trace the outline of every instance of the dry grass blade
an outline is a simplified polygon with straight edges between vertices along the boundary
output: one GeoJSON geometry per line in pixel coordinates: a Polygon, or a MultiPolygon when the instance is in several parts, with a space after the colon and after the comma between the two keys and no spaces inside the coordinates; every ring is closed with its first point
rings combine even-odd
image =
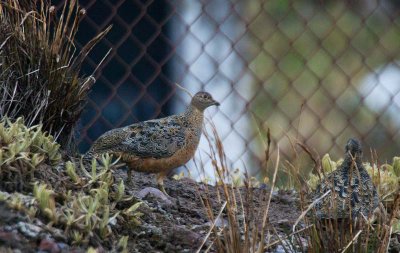
{"type": "Polygon", "coordinates": [[[332,190],[329,190],[326,192],[320,197],[316,199],[309,205],[305,211],[303,211],[296,221],[292,227],[292,231],[294,234],[295,230],[295,229],[298,224],[306,215],[316,204],[328,195],[331,191],[332,190]]]}
{"type": "Polygon", "coordinates": [[[274,172],[273,179],[269,196],[267,203],[267,206],[263,216],[263,218],[261,230],[261,236],[259,248],[258,247],[258,252],[260,253],[263,251],[265,242],[264,239],[264,233],[269,210],[270,204],[272,197],[272,195],[276,180],[276,176],[278,171],[278,167],[280,158],[279,147],[278,148],[277,157],[274,172]]]}
{"type": "Polygon", "coordinates": [[[208,232],[204,238],[199,248],[196,252],[197,253],[199,253],[203,247],[205,243],[208,239],[215,226],[217,221],[221,215],[225,208],[227,204],[227,202],[225,201],[220,210],[217,216],[213,222],[208,232]]]}
{"type": "Polygon", "coordinates": [[[283,238],[280,238],[280,239],[268,244],[268,245],[265,246],[264,249],[265,250],[272,247],[273,246],[278,244],[283,240],[281,239],[286,239],[290,237],[305,231],[306,230],[307,230],[313,227],[315,225],[313,224],[311,225],[310,225],[297,231],[293,232],[289,234],[283,238]]]}
{"type": "Polygon", "coordinates": [[[348,244],[349,245],[345,245],[347,246],[341,251],[342,253],[346,252],[347,249],[357,240],[360,235],[362,231],[363,230],[359,230],[354,237],[348,244]]]}
{"type": "MultiPolygon", "coordinates": [[[[266,138],[266,144],[264,141],[262,143],[264,147],[265,158],[264,160],[265,164],[265,168],[268,163],[270,159],[271,153],[271,137],[270,128],[267,129],[266,138]]],[[[251,114],[253,119],[256,123],[256,127],[258,134],[262,140],[264,139],[262,132],[260,128],[260,127],[262,124],[261,122],[257,120],[256,116],[253,113],[251,114]]]]}
{"type": "Polygon", "coordinates": [[[194,94],[191,94],[189,90],[188,90],[179,84],[177,83],[174,84],[180,89],[187,93],[192,99],[193,95],[194,94]]]}
{"type": "Polygon", "coordinates": [[[71,65],[71,69],[77,71],[81,68],[81,64],[82,64],[84,60],[97,43],[102,39],[103,39],[106,34],[111,30],[112,26],[113,25],[109,25],[105,30],[101,32],[87,43],[81,50],[80,52],[71,65]]]}
{"type": "Polygon", "coordinates": [[[400,211],[400,189],[399,189],[395,197],[393,205],[393,209],[387,223],[384,227],[382,232],[383,234],[382,238],[384,238],[378,250],[379,253],[389,252],[387,250],[389,246],[389,242],[392,232],[393,225],[400,211]]]}
{"type": "Polygon", "coordinates": [[[312,161],[313,161],[314,165],[314,169],[315,175],[316,173],[321,181],[321,170],[324,177],[325,175],[325,174],[323,170],[322,171],[321,169],[320,163],[320,159],[319,158],[315,158],[311,151],[310,151],[308,147],[301,143],[297,143],[309,156],[312,161]]]}

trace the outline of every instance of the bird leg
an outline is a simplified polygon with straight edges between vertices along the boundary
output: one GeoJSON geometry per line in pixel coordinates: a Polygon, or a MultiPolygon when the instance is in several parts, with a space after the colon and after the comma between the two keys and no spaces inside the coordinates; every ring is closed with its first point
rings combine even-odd
{"type": "Polygon", "coordinates": [[[157,174],[157,183],[158,187],[166,196],[170,197],[168,193],[165,190],[164,186],[163,181],[166,175],[166,173],[162,172],[157,174]]]}
{"type": "Polygon", "coordinates": [[[128,168],[127,175],[127,183],[130,184],[132,183],[132,169],[128,168]]]}

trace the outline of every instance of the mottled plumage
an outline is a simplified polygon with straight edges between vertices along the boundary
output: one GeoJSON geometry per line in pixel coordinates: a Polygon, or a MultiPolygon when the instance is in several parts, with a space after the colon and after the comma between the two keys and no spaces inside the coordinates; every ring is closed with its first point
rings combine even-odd
{"type": "Polygon", "coordinates": [[[161,189],[165,192],[163,185],[163,178],[173,169],[183,165],[192,158],[196,150],[201,136],[203,121],[203,111],[208,107],[212,105],[219,105],[208,92],[199,92],[193,98],[187,109],[184,113],[163,118],[141,122],[124,127],[108,131],[98,138],[85,156],[88,157],[97,156],[103,153],[111,153],[121,157],[121,160],[129,166],[128,181],[131,177],[131,170],[152,173],[158,173],[158,182],[161,189]]]}
{"type": "Polygon", "coordinates": [[[321,219],[338,218],[348,218],[351,212],[352,218],[356,218],[361,213],[366,217],[370,217],[379,204],[379,197],[370,177],[367,172],[362,163],[362,148],[360,142],[355,139],[349,139],[346,145],[345,159],[339,168],[325,177],[312,194],[312,199],[316,200],[329,190],[332,190],[329,194],[315,205],[317,217],[321,219]]]}

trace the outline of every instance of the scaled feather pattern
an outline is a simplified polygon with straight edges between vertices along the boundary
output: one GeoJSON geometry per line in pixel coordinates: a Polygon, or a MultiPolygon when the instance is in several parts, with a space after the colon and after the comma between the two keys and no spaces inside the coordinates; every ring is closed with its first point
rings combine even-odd
{"type": "Polygon", "coordinates": [[[350,217],[355,218],[361,214],[366,217],[370,217],[379,204],[379,197],[371,178],[364,167],[361,160],[362,154],[362,148],[360,142],[355,139],[349,139],[346,145],[345,159],[338,169],[327,175],[317,187],[310,197],[315,200],[331,189],[331,193],[315,204],[316,214],[319,219],[339,218],[348,218],[350,217]]]}
{"type": "Polygon", "coordinates": [[[198,92],[192,99],[190,104],[184,113],[159,119],[150,120],[111,130],[105,133],[96,140],[89,151],[85,155],[85,159],[96,157],[104,153],[110,153],[120,157],[122,161],[126,163],[129,168],[128,175],[128,180],[130,180],[132,170],[150,173],[158,173],[157,179],[159,186],[164,193],[166,193],[163,187],[163,178],[172,170],[187,163],[194,155],[199,143],[203,126],[204,110],[210,106],[219,104],[208,92],[198,92]]]}

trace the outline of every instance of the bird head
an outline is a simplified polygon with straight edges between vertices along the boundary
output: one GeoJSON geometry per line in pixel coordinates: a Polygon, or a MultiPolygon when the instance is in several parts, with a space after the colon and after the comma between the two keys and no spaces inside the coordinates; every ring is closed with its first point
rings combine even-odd
{"type": "Polygon", "coordinates": [[[191,105],[198,109],[198,110],[203,111],[208,107],[214,105],[219,106],[220,104],[219,102],[215,101],[209,93],[205,92],[197,92],[193,97],[191,103],[191,105]]]}
{"type": "Polygon", "coordinates": [[[350,138],[347,142],[346,147],[345,145],[346,153],[346,154],[350,153],[353,157],[361,158],[362,154],[362,147],[360,141],[356,139],[352,138],[350,138]]]}

